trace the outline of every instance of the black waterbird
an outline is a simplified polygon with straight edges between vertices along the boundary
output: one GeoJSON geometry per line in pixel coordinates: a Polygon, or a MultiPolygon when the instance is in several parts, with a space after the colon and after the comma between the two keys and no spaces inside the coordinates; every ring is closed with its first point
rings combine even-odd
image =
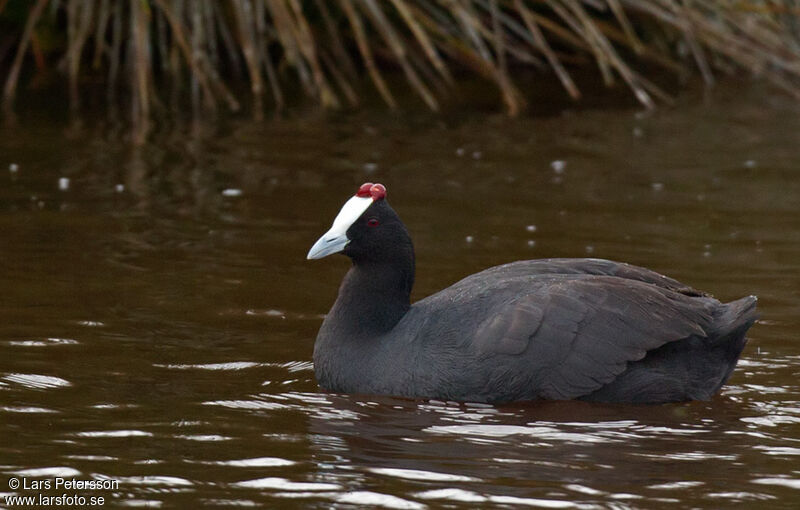
{"type": "Polygon", "coordinates": [[[656,403],[710,399],[728,379],[746,342],[745,334],[757,318],[755,295],[726,303],[653,271],[619,262],[586,258],[519,261],[486,269],[411,305],[410,298],[416,268],[413,247],[407,228],[387,202],[385,186],[366,182],[342,208],[329,231],[316,242],[307,255],[312,260],[339,252],[349,257],[353,264],[340,285],[338,297],[319,330],[313,353],[315,374],[321,387],[336,392],[495,403],[544,399],[558,400],[571,399],[627,403],[656,403]]]}

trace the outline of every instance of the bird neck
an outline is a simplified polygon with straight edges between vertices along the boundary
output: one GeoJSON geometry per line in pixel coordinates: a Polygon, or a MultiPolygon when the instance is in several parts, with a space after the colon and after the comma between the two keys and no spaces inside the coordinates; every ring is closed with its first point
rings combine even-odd
{"type": "Polygon", "coordinates": [[[343,331],[352,336],[374,336],[383,334],[391,330],[410,309],[410,295],[414,280],[414,260],[412,251],[410,257],[404,257],[400,260],[384,261],[380,262],[372,261],[354,260],[353,267],[349,270],[340,287],[338,297],[330,313],[330,319],[341,327],[343,331]]]}

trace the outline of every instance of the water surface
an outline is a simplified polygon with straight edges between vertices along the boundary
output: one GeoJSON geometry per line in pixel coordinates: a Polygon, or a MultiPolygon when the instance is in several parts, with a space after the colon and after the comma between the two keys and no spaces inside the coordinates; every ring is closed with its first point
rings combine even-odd
{"type": "Polygon", "coordinates": [[[800,346],[797,333],[800,290],[800,118],[795,104],[764,91],[719,87],[709,99],[688,97],[677,108],[648,114],[626,109],[569,111],[553,116],[515,120],[493,115],[436,116],[371,112],[330,117],[306,114],[262,124],[229,120],[215,133],[165,128],[154,143],[132,150],[114,125],[77,129],[32,118],[0,131],[0,496],[36,494],[7,488],[7,479],[118,479],[119,489],[75,492],[106,497],[106,507],[344,507],[361,505],[390,508],[699,508],[742,507],[796,508],[800,500],[800,346]],[[498,407],[323,393],[317,386],[310,361],[314,338],[348,264],[343,257],[307,262],[304,255],[359,183],[382,181],[415,240],[418,299],[488,266],[524,258],[587,256],[615,259],[649,267],[728,300],[755,293],[763,315],[728,386],[713,401],[655,406],[630,406],[561,402],[498,407]]]}

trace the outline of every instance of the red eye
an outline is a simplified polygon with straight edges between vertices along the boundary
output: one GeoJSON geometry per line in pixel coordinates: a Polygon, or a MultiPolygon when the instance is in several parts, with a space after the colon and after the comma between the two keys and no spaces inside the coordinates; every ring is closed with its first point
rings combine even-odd
{"type": "Polygon", "coordinates": [[[379,223],[378,219],[374,218],[370,218],[369,220],[368,218],[367,225],[370,227],[376,227],[380,224],[379,223]]]}

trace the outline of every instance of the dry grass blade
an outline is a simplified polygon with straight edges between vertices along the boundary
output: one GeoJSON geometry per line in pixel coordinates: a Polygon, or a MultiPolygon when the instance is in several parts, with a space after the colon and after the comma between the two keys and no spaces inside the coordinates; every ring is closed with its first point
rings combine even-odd
{"type": "MultiPolygon", "coordinates": [[[[37,69],[44,69],[49,61],[62,61],[73,112],[78,110],[84,73],[105,74],[108,105],[130,105],[135,141],[143,141],[152,115],[162,113],[163,81],[170,83],[171,104],[176,111],[188,95],[197,114],[215,112],[219,100],[235,111],[240,106],[229,85],[243,79],[252,91],[256,119],[262,117],[264,96],[270,88],[278,111],[285,106],[284,90],[298,83],[309,97],[326,108],[337,108],[342,100],[355,107],[360,101],[357,85],[364,70],[389,108],[398,107],[383,69],[400,68],[410,87],[429,108],[437,111],[455,83],[454,74],[467,72],[493,82],[509,115],[520,113],[526,101],[515,84],[520,68],[551,69],[571,98],[581,98],[572,69],[594,63],[607,86],[623,80],[635,96],[646,107],[671,100],[642,70],[649,63],[682,75],[696,69],[709,86],[720,73],[753,73],[800,98],[800,11],[795,0],[747,2],[708,0],[393,0],[229,0],[225,3],[213,0],[38,0],[31,2],[24,26],[3,37],[0,64],[7,71],[3,91],[3,109],[9,115],[31,49],[37,69]],[[44,38],[37,37],[39,23],[50,16],[45,33],[62,30],[64,35],[42,51],[44,38]]],[[[7,0],[0,0],[0,12],[7,6],[7,0]]]]}
{"type": "Polygon", "coordinates": [[[316,86],[319,93],[319,98],[323,106],[328,107],[338,108],[340,105],[336,95],[330,87],[318,59],[316,50],[317,46],[311,29],[302,10],[301,3],[297,0],[289,0],[296,22],[293,26],[295,29],[295,36],[299,43],[300,49],[307,62],[309,63],[316,86]]]}
{"type": "Polygon", "coordinates": [[[239,56],[239,52],[225,18],[221,10],[221,4],[216,1],[209,1],[210,11],[208,15],[214,20],[215,31],[219,36],[222,47],[224,47],[224,53],[220,50],[220,57],[224,56],[231,68],[231,74],[237,78],[241,77],[243,73],[241,60],[239,56]]]}
{"type": "Polygon", "coordinates": [[[134,91],[132,99],[133,140],[136,145],[143,144],[149,131],[150,107],[150,96],[148,88],[149,82],[148,76],[149,66],[148,37],[147,31],[146,14],[140,2],[131,2],[130,30],[133,36],[130,42],[133,58],[132,68],[134,77],[133,85],[134,91]]]}
{"type": "Polygon", "coordinates": [[[263,85],[261,71],[261,66],[257,57],[255,29],[252,24],[253,17],[249,0],[234,0],[232,3],[232,9],[234,12],[239,36],[239,40],[250,77],[251,89],[254,101],[253,114],[257,121],[263,118],[263,110],[262,99],[263,85]]]}
{"type": "MultiPolygon", "coordinates": [[[[490,16],[496,17],[499,23],[499,27],[504,34],[504,47],[512,61],[519,64],[531,65],[538,69],[543,70],[547,67],[535,53],[529,50],[529,46],[536,45],[533,37],[528,31],[523,22],[501,9],[494,9],[490,0],[476,0],[477,4],[489,13],[490,16]],[[517,44],[517,40],[523,41],[526,44],[517,44]]],[[[482,29],[482,34],[489,40],[495,41],[494,31],[486,33],[482,29]]]]}
{"type": "Polygon", "coordinates": [[[407,59],[405,48],[399,37],[392,28],[391,24],[374,0],[363,0],[362,6],[372,19],[374,24],[391,49],[402,68],[409,82],[430,108],[436,112],[439,108],[438,103],[418,75],[407,59]]]}
{"type": "Polygon", "coordinates": [[[340,0],[340,3],[347,17],[353,32],[360,53],[370,76],[373,82],[386,103],[394,110],[397,106],[393,97],[376,66],[361,20],[352,3],[351,0],[340,0]]]}
{"type": "Polygon", "coordinates": [[[16,88],[24,55],[32,36],[34,27],[38,21],[46,5],[48,0],[39,0],[31,9],[11,67],[4,88],[4,109],[10,113],[15,96],[16,88]]]}
{"type": "MultiPolygon", "coordinates": [[[[661,52],[656,49],[645,46],[639,56],[643,61],[647,61],[657,65],[667,71],[680,75],[685,74],[687,68],[668,54],[661,52]]],[[[619,30],[616,25],[609,24],[608,22],[599,20],[594,22],[597,28],[609,41],[626,48],[630,46],[630,41],[624,33],[619,30]]]]}
{"type": "Polygon", "coordinates": [[[110,57],[108,79],[109,83],[107,95],[109,104],[114,104],[115,94],[120,65],[120,61],[122,50],[122,3],[116,2],[114,6],[114,10],[112,28],[112,41],[109,49],[110,57]]]}
{"type": "Polygon", "coordinates": [[[321,49],[320,53],[320,57],[323,64],[333,78],[336,83],[342,91],[350,106],[357,106],[359,102],[358,96],[346,78],[341,72],[333,58],[325,51],[321,49]]]}
{"type": "Polygon", "coordinates": [[[169,24],[176,44],[183,54],[185,61],[192,71],[192,75],[197,78],[198,82],[205,92],[205,106],[212,110],[216,109],[216,105],[209,81],[206,74],[197,64],[189,45],[182,25],[170,7],[166,4],[165,0],[153,0],[163,12],[169,24]]]}
{"type": "Polygon", "coordinates": [[[207,35],[206,39],[208,48],[207,55],[208,60],[215,68],[220,66],[220,60],[218,44],[219,37],[216,28],[217,26],[214,20],[213,13],[210,0],[200,0],[197,8],[202,19],[203,30],[207,35]]]}
{"type": "MultiPolygon", "coordinates": [[[[270,36],[268,34],[270,28],[267,24],[266,7],[265,3],[261,1],[254,2],[255,10],[255,50],[257,55],[257,59],[266,74],[272,92],[277,111],[283,110],[284,102],[283,92],[277,74],[273,65],[269,49],[270,36]]],[[[221,31],[225,31],[227,26],[223,23],[219,23],[221,31]]],[[[239,56],[234,47],[230,52],[233,55],[239,56]]]]}
{"type": "Polygon", "coordinates": [[[608,59],[602,48],[598,46],[597,41],[591,32],[587,32],[586,27],[579,21],[565,8],[554,0],[546,0],[547,3],[560,18],[582,39],[593,54],[596,62],[601,72],[605,86],[612,86],[615,82],[609,64],[608,59]]]}
{"type": "Polygon", "coordinates": [[[580,92],[569,74],[563,66],[543,35],[531,11],[525,7],[524,3],[520,0],[515,0],[515,6],[523,19],[526,26],[532,35],[536,46],[543,54],[565,88],[573,99],[580,99],[580,92]]]}
{"type": "Polygon", "coordinates": [[[330,42],[332,46],[332,52],[339,65],[344,68],[343,70],[351,80],[355,80],[358,76],[353,61],[345,48],[345,45],[341,31],[337,26],[329,9],[327,0],[316,0],[315,5],[320,13],[330,42]]]}
{"type": "Polygon", "coordinates": [[[445,80],[450,85],[453,81],[452,77],[446,65],[441,58],[433,43],[420,23],[404,0],[391,0],[394,6],[400,14],[404,21],[411,31],[422,48],[426,56],[437,71],[445,80]]]}
{"type": "MultiPolygon", "coordinates": [[[[734,13],[729,13],[716,10],[715,15],[727,24],[726,34],[731,40],[731,44],[735,45],[742,52],[749,52],[752,56],[765,63],[776,66],[795,74],[800,73],[800,48],[793,44],[787,44],[786,39],[775,38],[775,27],[767,29],[768,20],[762,23],[755,22],[749,18],[743,19],[734,13]]],[[[689,10],[687,14],[697,24],[708,26],[708,21],[702,19],[689,10]]]]}
{"type": "Polygon", "coordinates": [[[483,39],[483,33],[492,34],[492,30],[487,30],[482,24],[480,17],[476,15],[469,4],[449,0],[444,4],[450,9],[453,16],[458,22],[466,36],[464,43],[470,42],[475,53],[471,55],[467,51],[461,50],[462,55],[469,58],[469,62],[478,66],[481,74],[493,80],[499,87],[505,104],[509,113],[517,113],[519,109],[518,98],[523,97],[510,81],[503,78],[489,49],[483,39]]]}
{"type": "Polygon", "coordinates": [[[198,57],[197,65],[199,69],[204,70],[210,85],[217,95],[222,97],[228,105],[228,109],[233,112],[239,111],[240,105],[238,101],[231,92],[225,85],[212,64],[209,62],[207,54],[201,53],[198,57]]]}
{"type": "Polygon", "coordinates": [[[106,31],[111,12],[109,8],[109,0],[102,0],[98,9],[94,40],[95,44],[92,68],[99,69],[101,64],[102,55],[105,48],[105,40],[104,35],[106,31]]]}
{"type": "MultiPolygon", "coordinates": [[[[729,9],[718,3],[696,0],[686,11],[697,39],[698,43],[737,67],[758,74],[762,74],[779,87],[792,89],[797,92],[797,85],[792,85],[792,80],[800,79],[800,56],[795,43],[785,36],[786,29],[779,25],[771,18],[764,15],[747,15],[744,21],[738,21],[736,14],[743,17],[744,11],[737,9],[729,9]],[[777,66],[793,77],[780,76],[778,72],[769,70],[773,66],[777,66]],[[783,33],[783,37],[776,35],[783,33]]],[[[654,2],[636,2],[632,0],[626,0],[629,8],[644,12],[679,30],[683,30],[681,19],[676,13],[678,7],[673,0],[658,0],[654,2]]],[[[717,59],[716,66],[724,65],[717,59]]]]}
{"type": "MultiPolygon", "coordinates": [[[[655,108],[655,104],[648,91],[657,88],[652,83],[646,88],[642,86],[642,81],[639,77],[619,56],[611,44],[596,27],[591,18],[582,7],[574,0],[569,0],[568,4],[570,8],[586,29],[587,33],[593,37],[597,45],[611,64],[628,84],[632,89],[637,100],[649,109],[655,108]]],[[[659,95],[666,97],[663,93],[659,95]]]]}
{"type": "Polygon", "coordinates": [[[683,6],[679,8],[680,16],[684,21],[684,32],[686,41],[695,59],[696,64],[700,70],[704,80],[708,84],[714,84],[714,78],[702,49],[698,43],[694,33],[693,27],[688,8],[685,0],[683,0],[683,6]]]}
{"type": "Polygon", "coordinates": [[[505,44],[505,37],[501,28],[498,6],[496,0],[491,0],[490,8],[495,47],[495,54],[498,62],[497,69],[497,78],[500,82],[500,87],[503,92],[503,97],[507,111],[510,116],[518,116],[523,102],[521,95],[517,94],[508,75],[505,44]]]}
{"type": "Polygon", "coordinates": [[[73,113],[79,111],[79,104],[78,75],[80,67],[82,50],[88,37],[93,12],[92,5],[78,0],[70,0],[67,6],[68,36],[68,47],[66,55],[66,60],[68,68],[70,107],[73,113]]]}
{"type": "Polygon", "coordinates": [[[452,0],[448,0],[444,2],[445,6],[449,8],[453,16],[458,23],[466,37],[466,42],[471,43],[471,46],[477,51],[477,55],[487,63],[491,63],[493,59],[489,50],[482,38],[480,34],[481,20],[469,9],[470,5],[452,0]]]}
{"type": "Polygon", "coordinates": [[[318,95],[311,77],[311,74],[302,55],[302,51],[296,36],[297,31],[291,16],[284,0],[267,0],[267,5],[270,11],[273,21],[273,26],[276,32],[278,38],[285,53],[286,61],[296,70],[302,86],[307,95],[314,97],[318,95]]]}
{"type": "Polygon", "coordinates": [[[618,0],[606,0],[610,8],[623,30],[635,53],[640,54],[643,52],[644,46],[635,31],[624,10],[618,0]]]}
{"type": "Polygon", "coordinates": [[[455,62],[464,66],[468,69],[489,80],[493,79],[493,67],[477,53],[473,49],[468,39],[464,39],[464,33],[458,22],[448,16],[447,12],[428,3],[424,3],[419,7],[408,4],[415,18],[433,35],[441,52],[455,62]]]}

